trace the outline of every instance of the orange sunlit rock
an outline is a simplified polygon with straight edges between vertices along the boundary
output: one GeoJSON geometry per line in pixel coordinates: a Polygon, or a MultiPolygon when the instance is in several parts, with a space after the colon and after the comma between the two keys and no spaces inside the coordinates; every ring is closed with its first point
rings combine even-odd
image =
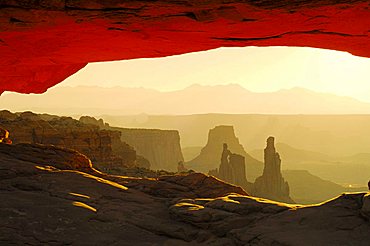
{"type": "Polygon", "coordinates": [[[0,68],[0,93],[7,90],[25,93],[42,93],[48,88],[62,81],[82,68],[89,62],[118,60],[148,57],[159,57],[211,49],[223,46],[306,46],[346,51],[359,56],[370,57],[369,27],[370,23],[370,11],[367,0],[346,1],[323,0],[317,1],[250,1],[233,0],[224,2],[219,0],[203,1],[186,0],[182,1],[97,1],[16,1],[6,0],[1,2],[0,19],[0,51],[1,55],[0,68]]]}

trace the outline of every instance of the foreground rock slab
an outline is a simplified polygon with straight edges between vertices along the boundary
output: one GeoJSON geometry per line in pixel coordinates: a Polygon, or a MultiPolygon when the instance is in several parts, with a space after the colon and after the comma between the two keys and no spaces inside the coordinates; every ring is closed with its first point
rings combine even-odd
{"type": "Polygon", "coordinates": [[[65,149],[36,145],[0,145],[0,245],[154,245],[349,245],[367,245],[370,240],[369,193],[355,193],[345,194],[323,204],[308,206],[285,204],[248,196],[241,188],[229,185],[209,176],[197,173],[168,176],[150,179],[106,175],[95,170],[86,161],[80,161],[81,165],[62,166],[80,154],[65,149]],[[23,150],[23,155],[17,155],[19,150],[23,150]]]}

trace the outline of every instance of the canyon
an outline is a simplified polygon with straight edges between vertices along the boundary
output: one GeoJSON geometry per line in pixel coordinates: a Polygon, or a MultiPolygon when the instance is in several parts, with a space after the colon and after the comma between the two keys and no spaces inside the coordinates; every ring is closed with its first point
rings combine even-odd
{"type": "MultiPolygon", "coordinates": [[[[364,187],[369,178],[370,168],[370,157],[369,153],[370,138],[366,138],[370,133],[370,115],[284,115],[242,114],[238,115],[228,114],[201,114],[199,115],[143,115],[111,116],[107,115],[101,116],[105,121],[118,126],[123,125],[127,127],[146,128],[177,129],[181,137],[181,147],[186,148],[200,149],[205,146],[208,140],[208,130],[218,125],[232,125],[240,142],[244,147],[246,152],[256,160],[256,170],[247,171],[247,179],[252,182],[263,172],[263,147],[268,136],[274,136],[277,140],[277,146],[284,162],[283,169],[300,170],[308,170],[311,174],[332,182],[347,186],[350,184],[364,187]],[[251,176],[252,172],[257,175],[251,176]]],[[[211,168],[216,168],[219,163],[218,158],[215,163],[211,168]]],[[[222,148],[222,142],[217,148],[222,148]]],[[[191,151],[198,155],[197,151],[191,151]]],[[[231,151],[237,152],[230,147],[231,151]]],[[[205,172],[209,170],[198,170],[205,172]]]]}
{"type": "Polygon", "coordinates": [[[121,136],[121,140],[130,145],[133,146],[138,155],[142,156],[149,161],[151,170],[157,170],[176,171],[178,163],[184,161],[180,144],[180,136],[178,130],[149,129],[140,129],[116,127],[109,126],[109,124],[104,122],[102,118],[98,120],[92,117],[86,116],[80,117],[80,121],[90,124],[96,125],[103,129],[111,130],[120,132],[121,136]]]}
{"type": "Polygon", "coordinates": [[[252,195],[290,203],[295,202],[303,204],[313,204],[322,202],[332,198],[345,192],[356,192],[366,190],[365,184],[359,187],[345,187],[331,181],[323,179],[303,169],[291,169],[286,167],[286,160],[296,163],[303,161],[309,158],[314,159],[318,158],[322,159],[323,155],[312,152],[302,152],[295,150],[287,149],[286,145],[278,143],[276,150],[273,138],[269,138],[271,142],[266,153],[258,151],[258,155],[253,152],[253,156],[263,161],[256,160],[246,153],[235,134],[233,126],[221,125],[214,128],[209,131],[207,143],[205,147],[201,148],[194,148],[193,152],[199,154],[189,162],[185,162],[186,168],[191,169],[211,175],[225,181],[242,187],[252,195]],[[222,146],[226,144],[227,150],[228,158],[222,158],[223,154],[222,146]],[[280,155],[277,157],[277,150],[280,154],[281,149],[283,154],[282,165],[280,155]]]}
{"type": "MultiPolygon", "coordinates": [[[[0,244],[57,245],[275,245],[367,245],[370,240],[370,192],[345,193],[323,203],[308,206],[278,202],[251,196],[250,192],[207,175],[190,171],[176,175],[156,173],[153,177],[132,177],[107,174],[112,168],[133,168],[148,167],[149,161],[139,157],[134,147],[122,141],[122,132],[113,130],[101,120],[95,125],[70,118],[27,112],[15,114],[3,110],[0,114],[0,127],[9,130],[10,134],[1,132],[0,157],[0,244]],[[108,165],[107,171],[98,166],[108,165]]],[[[370,57],[369,27],[370,19],[368,2],[364,0],[272,1],[268,0],[194,1],[122,1],[77,0],[27,1],[2,0],[0,4],[0,52],[2,56],[0,63],[0,96],[5,90],[26,93],[41,93],[78,71],[90,62],[166,56],[216,48],[225,46],[308,46],[346,51],[359,56],[370,57]]],[[[255,180],[258,190],[270,192],[275,196],[279,192],[286,195],[288,188],[280,172],[281,161],[270,139],[265,150],[264,174],[255,180]],[[269,177],[279,186],[272,189],[266,182],[269,177]]],[[[287,133],[308,147],[316,147],[318,135],[328,143],[341,139],[358,144],[352,150],[367,149],[366,141],[358,142],[358,126],[349,138],[319,129],[309,130],[299,121],[295,121],[295,126],[287,133]],[[301,129],[308,137],[298,135],[296,129],[301,129]]],[[[250,142],[241,141],[248,149],[260,148],[267,136],[272,135],[285,142],[283,138],[270,132],[277,129],[283,134],[287,128],[275,117],[268,116],[264,124],[257,123],[258,128],[247,128],[247,134],[255,130],[250,142]]],[[[261,162],[248,155],[233,132],[226,127],[226,136],[233,140],[229,147],[236,155],[230,161],[238,165],[251,162],[260,168],[261,162]]],[[[222,140],[219,145],[207,144],[189,166],[198,166],[203,157],[206,166],[215,168],[220,162],[219,157],[210,158],[209,150],[222,154],[222,140]]],[[[325,153],[344,150],[344,146],[327,144],[325,153]]],[[[181,156],[177,154],[176,162],[164,165],[174,169],[181,164],[181,156]]],[[[188,142],[204,135],[193,132],[188,142]]],[[[346,132],[353,122],[351,118],[343,127],[346,132]]],[[[204,132],[219,123],[209,121],[213,123],[204,132]]],[[[366,122],[361,122],[364,128],[368,129],[366,122]]],[[[172,133],[172,137],[178,141],[176,133],[172,133]]],[[[197,131],[203,132],[199,123],[197,131]]],[[[157,127],[167,129],[178,129],[171,127],[157,127]]],[[[331,125],[330,129],[339,130],[331,125]]]]}
{"type": "Polygon", "coordinates": [[[103,171],[118,174],[132,174],[132,168],[138,168],[137,172],[152,174],[140,168],[155,170],[163,170],[171,172],[175,172],[179,162],[183,161],[180,143],[180,137],[178,131],[174,130],[144,129],[135,129],[112,127],[101,119],[98,120],[93,117],[87,116],[82,116],[78,121],[69,117],[62,117],[44,114],[36,114],[29,112],[25,112],[16,114],[8,111],[0,111],[0,126],[14,133],[11,138],[14,143],[28,143],[51,144],[58,146],[72,148],[86,155],[94,162],[96,167],[103,171]]]}
{"type": "Polygon", "coordinates": [[[97,126],[86,124],[68,117],[61,117],[43,114],[39,115],[29,112],[23,112],[18,114],[7,111],[0,111],[0,127],[9,131],[11,135],[10,138],[14,143],[27,143],[53,145],[61,147],[74,149],[89,157],[95,164],[99,168],[106,171],[111,169],[120,168],[144,167],[149,168],[148,162],[140,162],[135,150],[130,146],[121,140],[120,132],[109,130],[102,130],[97,126]]]}
{"type": "Polygon", "coordinates": [[[235,134],[233,126],[217,126],[210,130],[208,136],[208,141],[205,147],[201,149],[200,154],[190,162],[186,163],[188,168],[194,167],[195,170],[204,169],[209,169],[208,174],[212,175],[226,182],[242,187],[249,192],[252,196],[260,197],[282,202],[294,203],[290,196],[289,186],[282,176],[281,169],[281,160],[279,155],[275,149],[274,137],[270,136],[267,140],[267,145],[264,151],[264,167],[262,175],[254,174],[258,176],[253,183],[247,181],[247,175],[249,171],[258,169],[259,163],[247,154],[235,134]],[[211,168],[219,163],[218,168],[211,168]]]}

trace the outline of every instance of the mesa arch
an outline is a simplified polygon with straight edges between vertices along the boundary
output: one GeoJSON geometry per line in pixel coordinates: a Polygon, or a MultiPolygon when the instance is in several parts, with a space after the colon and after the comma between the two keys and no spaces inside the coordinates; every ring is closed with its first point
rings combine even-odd
{"type": "Polygon", "coordinates": [[[95,0],[63,0],[43,1],[21,0],[0,0],[0,93],[7,90],[25,93],[41,93],[81,69],[89,62],[118,60],[148,57],[158,57],[230,46],[305,46],[345,51],[359,56],[370,57],[370,4],[368,0],[298,0],[184,0],[178,1],[168,0],[146,1],[112,0],[103,1],[95,0]]]}

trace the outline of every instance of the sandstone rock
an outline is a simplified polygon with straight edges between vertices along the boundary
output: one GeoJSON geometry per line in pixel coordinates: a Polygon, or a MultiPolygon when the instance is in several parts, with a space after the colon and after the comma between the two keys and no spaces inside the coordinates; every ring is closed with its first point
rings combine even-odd
{"type": "Polygon", "coordinates": [[[251,197],[236,195],[230,195],[213,199],[186,199],[180,200],[175,204],[170,207],[170,212],[174,218],[201,228],[206,228],[220,237],[233,238],[231,245],[312,245],[313,243],[317,245],[348,245],[349,242],[357,245],[365,245],[368,243],[360,240],[367,240],[370,236],[369,232],[370,224],[364,220],[359,214],[359,206],[358,202],[364,195],[364,193],[346,194],[335,199],[317,206],[309,206],[289,205],[251,197]]]}
{"type": "Polygon", "coordinates": [[[223,196],[227,194],[234,193],[240,194],[247,195],[247,194],[242,188],[226,183],[215,178],[201,173],[191,173],[187,174],[180,174],[176,175],[160,176],[157,181],[163,181],[180,186],[186,187],[194,195],[189,195],[186,197],[202,197],[206,198],[213,197],[223,196]]]}
{"type": "Polygon", "coordinates": [[[361,212],[370,222],[370,193],[369,193],[363,196],[363,198],[361,212]]]}
{"type": "Polygon", "coordinates": [[[230,149],[229,151],[228,146],[225,142],[223,145],[223,149],[221,157],[221,163],[219,167],[218,173],[218,177],[226,182],[233,183],[234,179],[234,173],[232,168],[229,162],[229,157],[231,154],[230,149]]]}
{"type": "MultiPolygon", "coordinates": [[[[133,167],[137,166],[136,159],[136,152],[131,146],[121,141],[121,136],[120,132],[111,130],[102,130],[97,126],[82,123],[69,117],[58,117],[54,116],[38,115],[31,112],[23,112],[18,115],[5,112],[0,120],[0,127],[8,128],[12,135],[13,143],[27,143],[50,144],[61,147],[74,149],[88,156],[95,165],[105,171],[109,171],[110,168],[123,167],[133,167]]],[[[142,161],[143,165],[147,165],[142,161]]]]}
{"type": "Polygon", "coordinates": [[[100,119],[98,120],[93,117],[89,116],[81,116],[79,119],[79,121],[85,124],[90,124],[99,126],[101,128],[106,127],[104,126],[109,126],[109,124],[104,122],[103,119],[100,119]]]}
{"type": "MultiPolygon", "coordinates": [[[[220,163],[219,156],[222,151],[222,147],[225,142],[228,146],[228,149],[233,153],[241,155],[245,157],[247,173],[249,175],[254,171],[259,171],[263,164],[259,161],[253,158],[245,152],[244,147],[240,144],[239,140],[235,135],[233,126],[220,125],[222,126],[217,126],[209,131],[207,145],[203,148],[202,148],[201,152],[197,157],[190,161],[185,163],[186,167],[197,171],[206,173],[210,170],[218,167],[220,163]]],[[[253,173],[252,176],[259,176],[261,173],[253,173]]]]}
{"type": "Polygon", "coordinates": [[[97,173],[92,167],[91,161],[84,155],[74,150],[58,147],[50,145],[32,144],[22,143],[23,144],[5,145],[0,144],[0,155],[7,155],[15,159],[34,163],[42,167],[42,166],[47,167],[51,166],[55,168],[66,170],[76,170],[85,172],[90,173],[97,173]]]}
{"type": "Polygon", "coordinates": [[[313,245],[348,245],[349,241],[352,245],[367,246],[370,239],[370,225],[362,215],[365,193],[345,194],[330,201],[316,206],[290,205],[247,196],[243,190],[202,174],[193,173],[149,179],[107,175],[90,169],[88,165],[70,165],[70,160],[77,152],[50,146],[18,144],[14,145],[0,145],[0,242],[4,245],[79,245],[83,244],[90,245],[313,245]],[[81,171],[82,166],[88,173],[81,171]],[[77,167],[80,171],[72,170],[77,167]]]}
{"type": "Polygon", "coordinates": [[[370,57],[369,27],[370,17],[367,2],[362,0],[348,1],[321,0],[317,1],[302,0],[298,1],[265,1],[240,0],[220,1],[216,0],[204,1],[167,1],[128,1],[124,0],[106,1],[97,0],[85,1],[66,1],[62,0],[44,1],[28,1],[1,0],[0,30],[2,34],[0,42],[0,52],[2,56],[0,70],[0,94],[6,90],[27,93],[35,92],[40,93],[76,72],[91,62],[167,56],[222,47],[269,46],[305,46],[346,51],[356,55],[370,57]]]}
{"type": "Polygon", "coordinates": [[[121,140],[125,142],[134,147],[138,155],[142,156],[150,162],[150,168],[154,170],[165,170],[174,172],[177,171],[177,166],[180,161],[184,161],[181,150],[179,132],[176,130],[143,129],[137,129],[123,128],[113,127],[108,129],[120,131],[121,135],[121,140]]]}
{"type": "Polygon", "coordinates": [[[98,120],[93,117],[87,116],[80,117],[81,122],[98,126],[103,129],[112,130],[121,132],[121,140],[134,148],[140,158],[137,166],[141,167],[150,168],[154,170],[166,170],[172,172],[176,171],[179,162],[183,162],[183,157],[180,144],[180,137],[178,131],[174,130],[146,129],[136,129],[115,127],[111,127],[101,119],[98,120]]]}
{"type": "Polygon", "coordinates": [[[289,186],[282,176],[281,171],[281,160],[279,154],[276,152],[274,144],[274,138],[270,136],[267,140],[267,145],[264,151],[264,170],[262,176],[257,178],[253,186],[252,192],[251,192],[254,196],[266,198],[278,201],[287,202],[293,202],[289,195],[289,186]]]}
{"type": "Polygon", "coordinates": [[[226,143],[223,144],[223,149],[221,157],[221,163],[219,169],[214,169],[209,171],[208,174],[218,178],[226,182],[243,187],[245,190],[249,190],[251,184],[247,182],[245,168],[245,161],[243,156],[236,154],[230,152],[226,143]]]}
{"type": "Polygon", "coordinates": [[[249,190],[249,188],[248,188],[250,184],[247,180],[246,177],[246,167],[245,160],[244,156],[232,153],[229,157],[229,163],[233,172],[233,179],[232,183],[242,187],[247,190],[249,190]]]}
{"type": "Polygon", "coordinates": [[[2,128],[0,128],[0,143],[8,144],[12,144],[12,142],[9,138],[9,132],[6,130],[2,128]]]}
{"type": "Polygon", "coordinates": [[[0,113],[0,120],[13,120],[17,118],[18,116],[15,114],[14,114],[7,110],[1,110],[0,113]]]}

